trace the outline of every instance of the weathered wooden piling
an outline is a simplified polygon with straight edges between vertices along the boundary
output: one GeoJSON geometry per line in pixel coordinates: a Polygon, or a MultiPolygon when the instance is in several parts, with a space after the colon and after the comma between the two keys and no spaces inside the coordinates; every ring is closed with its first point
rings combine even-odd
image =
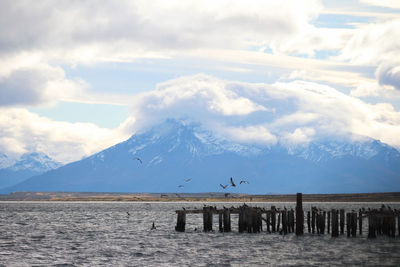
{"type": "Polygon", "coordinates": [[[332,212],[328,211],[327,220],[327,231],[328,235],[330,232],[331,218],[331,213],[332,212]]]}
{"type": "Polygon", "coordinates": [[[283,234],[287,234],[288,230],[287,219],[287,211],[285,208],[282,212],[282,230],[283,234]]]}
{"type": "Polygon", "coordinates": [[[177,211],[177,226],[176,224],[175,230],[179,232],[184,232],[185,230],[186,219],[186,215],[185,211],[181,210],[183,211],[177,211]]]}
{"type": "Polygon", "coordinates": [[[228,209],[224,209],[223,214],[223,224],[224,232],[231,232],[231,221],[230,210],[228,209]]]}
{"type": "Polygon", "coordinates": [[[211,209],[211,207],[204,207],[203,210],[203,228],[204,232],[208,232],[214,230],[212,229],[213,221],[213,215],[211,209]]]}
{"type": "Polygon", "coordinates": [[[221,212],[218,213],[219,217],[219,232],[224,232],[223,223],[223,213],[221,212]]]}
{"type": "Polygon", "coordinates": [[[316,215],[316,211],[314,207],[312,207],[311,216],[311,226],[312,232],[314,235],[315,231],[316,215]]]}
{"type": "Polygon", "coordinates": [[[278,211],[278,217],[277,228],[277,232],[281,231],[280,230],[281,216],[281,211],[278,211]]]}
{"type": "Polygon", "coordinates": [[[357,214],[356,212],[352,212],[351,215],[351,235],[352,237],[356,237],[357,227],[357,214]]]}
{"type": "Polygon", "coordinates": [[[266,219],[267,231],[269,233],[271,233],[271,226],[270,228],[271,224],[271,214],[269,211],[266,215],[266,219]]]}
{"type": "Polygon", "coordinates": [[[400,211],[397,215],[397,222],[398,234],[400,237],[400,211]]]}
{"type": "Polygon", "coordinates": [[[372,210],[372,213],[371,210],[368,214],[368,238],[376,238],[376,226],[377,222],[375,214],[372,210]]]}
{"type": "Polygon", "coordinates": [[[359,232],[360,237],[362,234],[362,212],[360,208],[359,210],[358,216],[359,232]]]}
{"type": "Polygon", "coordinates": [[[311,228],[310,215],[310,211],[308,211],[307,214],[307,219],[308,233],[311,233],[311,228]]]}
{"type": "Polygon", "coordinates": [[[346,213],[346,229],[347,237],[350,237],[351,229],[351,213],[346,213]]]}
{"type": "Polygon", "coordinates": [[[271,206],[271,218],[272,232],[276,232],[276,210],[275,206],[271,206]]]}
{"type": "Polygon", "coordinates": [[[322,226],[321,224],[322,230],[322,234],[325,234],[326,217],[326,211],[323,211],[322,222],[321,220],[322,226]]]}
{"type": "Polygon", "coordinates": [[[245,219],[246,221],[245,210],[242,208],[240,208],[239,212],[238,229],[239,233],[241,233],[245,231],[246,227],[245,224],[246,226],[246,222],[245,219]]]}
{"type": "Polygon", "coordinates": [[[302,193],[297,193],[296,206],[296,235],[303,235],[304,233],[304,215],[302,203],[302,193]]]}
{"type": "Polygon", "coordinates": [[[344,209],[340,209],[340,234],[344,234],[344,230],[345,214],[344,209]]]}
{"type": "Polygon", "coordinates": [[[332,222],[332,227],[331,236],[334,237],[338,237],[339,235],[339,228],[338,215],[338,211],[334,209],[333,208],[331,212],[332,222]]]}

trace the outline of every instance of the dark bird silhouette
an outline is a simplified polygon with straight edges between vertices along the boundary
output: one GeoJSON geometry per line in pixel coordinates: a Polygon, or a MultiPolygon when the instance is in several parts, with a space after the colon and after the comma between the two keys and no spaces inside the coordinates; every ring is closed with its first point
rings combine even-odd
{"type": "Polygon", "coordinates": [[[151,230],[155,230],[156,228],[154,221],[153,221],[152,225],[151,230]]]}
{"type": "Polygon", "coordinates": [[[185,179],[185,182],[187,182],[191,181],[191,178],[187,178],[189,179],[185,179]]]}
{"type": "Polygon", "coordinates": [[[240,184],[244,183],[249,184],[249,182],[245,180],[241,180],[240,183],[240,184]]]}
{"type": "Polygon", "coordinates": [[[184,187],[184,185],[180,185],[177,187],[182,188],[184,187]]]}
{"type": "Polygon", "coordinates": [[[126,212],[129,217],[130,215],[130,213],[128,212],[126,212]]]}
{"type": "Polygon", "coordinates": [[[136,157],[135,159],[138,160],[142,165],[142,160],[140,158],[136,157]]]}
{"type": "Polygon", "coordinates": [[[232,187],[236,187],[236,184],[234,182],[232,177],[230,177],[230,180],[232,187]]]}
{"type": "Polygon", "coordinates": [[[185,207],[182,207],[183,210],[186,211],[185,207]]]}
{"type": "Polygon", "coordinates": [[[228,185],[224,185],[220,184],[220,186],[224,189],[226,189],[228,185]]]}

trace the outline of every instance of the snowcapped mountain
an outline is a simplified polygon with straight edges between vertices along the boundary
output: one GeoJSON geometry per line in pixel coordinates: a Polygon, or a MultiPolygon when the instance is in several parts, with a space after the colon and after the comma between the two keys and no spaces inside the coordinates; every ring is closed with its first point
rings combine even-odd
{"type": "Polygon", "coordinates": [[[16,161],[9,159],[6,155],[2,154],[0,156],[0,188],[14,185],[20,182],[25,180],[30,177],[44,173],[50,170],[55,169],[61,166],[61,164],[53,160],[46,155],[42,153],[35,153],[29,153],[22,155],[20,159],[16,161]]]}
{"type": "Polygon", "coordinates": [[[279,144],[268,147],[258,144],[241,144],[215,137],[212,133],[204,130],[198,125],[170,119],[146,131],[137,133],[125,141],[84,159],[31,178],[13,187],[2,190],[3,194],[13,191],[82,191],[105,192],[211,192],[282,193],[302,192],[306,193],[353,192],[379,192],[400,190],[400,153],[395,149],[378,141],[364,138],[357,141],[339,140],[323,140],[312,142],[306,147],[289,148],[279,144]],[[230,176],[237,181],[237,186],[224,189],[219,184],[228,185],[230,176]],[[249,184],[238,185],[241,179],[248,180],[249,184]],[[190,182],[185,182],[186,178],[191,178],[190,182]]]}
{"type": "Polygon", "coordinates": [[[0,154],[0,169],[2,169],[6,168],[10,166],[15,162],[6,155],[1,153],[0,154]]]}

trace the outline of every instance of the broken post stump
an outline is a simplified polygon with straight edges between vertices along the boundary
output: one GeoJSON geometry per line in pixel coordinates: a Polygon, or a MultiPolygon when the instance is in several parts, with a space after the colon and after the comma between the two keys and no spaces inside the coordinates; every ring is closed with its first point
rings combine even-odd
{"type": "Polygon", "coordinates": [[[176,231],[180,232],[184,232],[185,230],[186,219],[186,215],[185,211],[177,211],[177,224],[175,228],[176,231]]]}

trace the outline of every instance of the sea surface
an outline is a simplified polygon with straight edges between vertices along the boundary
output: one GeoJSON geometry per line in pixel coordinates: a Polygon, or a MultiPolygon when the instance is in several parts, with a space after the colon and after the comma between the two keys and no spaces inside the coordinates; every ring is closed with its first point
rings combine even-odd
{"type": "MultiPolygon", "coordinates": [[[[218,217],[214,216],[214,232],[202,233],[202,214],[187,214],[185,233],[175,232],[176,218],[175,209],[202,207],[204,203],[161,203],[91,202],[0,202],[0,266],[400,266],[400,237],[392,238],[381,236],[373,240],[367,239],[367,223],[365,219],[363,236],[348,238],[344,235],[334,239],[327,235],[308,234],[306,226],[304,236],[297,237],[293,234],[281,235],[277,233],[269,234],[265,231],[259,234],[237,233],[238,215],[232,215],[232,233],[218,233],[218,217]],[[153,221],[158,229],[150,231],[153,221]]],[[[304,210],[308,211],[311,205],[326,209],[337,208],[344,208],[348,211],[362,207],[379,207],[382,203],[304,203],[304,210]]],[[[295,203],[246,203],[250,205],[269,208],[273,205],[280,207],[294,208],[295,203]]],[[[243,203],[214,203],[218,207],[225,207],[237,206],[243,203]]],[[[388,204],[394,208],[400,209],[400,204],[388,204]]]]}

